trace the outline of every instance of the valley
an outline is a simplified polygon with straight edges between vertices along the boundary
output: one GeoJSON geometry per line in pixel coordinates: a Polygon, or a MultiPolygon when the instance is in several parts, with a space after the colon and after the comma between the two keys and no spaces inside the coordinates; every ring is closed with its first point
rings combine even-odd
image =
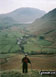
{"type": "Polygon", "coordinates": [[[2,30],[0,33],[0,51],[1,55],[2,53],[6,54],[11,53],[22,53],[22,49],[20,48],[23,48],[24,52],[24,53],[33,54],[55,54],[56,52],[56,48],[54,40],[50,40],[48,39],[44,36],[46,38],[42,39],[41,36],[42,35],[36,35],[32,34],[28,31],[23,28],[22,30],[20,27],[14,26],[16,27],[10,27],[12,28],[2,30]]]}
{"type": "MultiPolygon", "coordinates": [[[[20,16],[18,20],[18,16],[24,14],[24,12],[26,9],[23,9],[23,12],[22,9],[19,11],[17,8],[17,10],[9,14],[5,15],[0,15],[0,74],[3,77],[8,77],[8,76],[10,77],[15,76],[13,77],[18,77],[18,76],[22,77],[22,74],[23,76],[24,77],[28,76],[31,77],[29,76],[34,77],[38,77],[36,76],[42,77],[39,73],[41,70],[56,70],[56,9],[54,9],[48,13],[46,15],[44,11],[44,14],[42,10],[41,13],[41,14],[42,17],[35,19],[35,21],[31,23],[29,23],[29,19],[27,19],[29,15],[27,14],[26,18],[25,16],[26,19],[24,20],[24,17],[23,19],[23,20],[20,20],[20,18],[20,16]],[[25,53],[27,53],[32,63],[32,68],[31,70],[31,65],[29,65],[29,73],[30,71],[29,75],[24,74],[26,75],[23,75],[22,73],[22,63],[21,61],[24,56],[25,53]],[[9,15],[11,17],[6,17],[9,15]],[[4,20],[3,23],[1,21],[4,20]],[[42,16],[43,13],[44,16],[42,16]],[[20,24],[19,21],[21,22],[20,24]],[[15,14],[15,18],[14,16],[15,14]],[[5,20],[4,18],[5,16],[5,20]],[[17,16],[17,20],[16,18],[17,16]]],[[[30,10],[30,16],[32,12],[30,10]]],[[[33,19],[31,16],[30,20],[32,18],[33,20],[34,16],[33,19]]],[[[30,22],[33,21],[32,19],[30,22]]],[[[28,7],[28,10],[30,9],[28,7]]],[[[35,14],[35,12],[32,13],[35,14]]],[[[43,76],[43,77],[46,77],[45,76],[43,76]]],[[[47,77],[48,77],[50,76],[46,76],[47,77]]],[[[22,16],[25,17],[24,16],[26,15],[22,16]]],[[[36,12],[36,9],[35,10],[36,12]]]]}

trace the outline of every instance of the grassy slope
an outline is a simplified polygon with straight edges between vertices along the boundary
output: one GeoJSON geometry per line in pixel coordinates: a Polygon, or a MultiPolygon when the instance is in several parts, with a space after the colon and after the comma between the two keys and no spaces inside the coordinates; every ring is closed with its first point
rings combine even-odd
{"type": "Polygon", "coordinates": [[[10,72],[5,72],[1,73],[1,77],[9,77],[7,76],[12,77],[56,77],[56,75],[43,75],[41,76],[38,71],[32,71],[32,73],[24,74],[21,73],[17,71],[15,72],[16,71],[12,71],[10,72]]]}

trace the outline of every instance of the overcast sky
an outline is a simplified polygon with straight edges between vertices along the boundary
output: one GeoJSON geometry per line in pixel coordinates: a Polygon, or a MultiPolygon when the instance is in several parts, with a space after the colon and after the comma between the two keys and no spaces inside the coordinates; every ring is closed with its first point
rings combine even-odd
{"type": "Polygon", "coordinates": [[[56,0],[0,0],[0,14],[3,13],[7,13],[19,8],[24,7],[30,7],[37,8],[43,10],[47,12],[55,8],[56,8],[56,0]]]}

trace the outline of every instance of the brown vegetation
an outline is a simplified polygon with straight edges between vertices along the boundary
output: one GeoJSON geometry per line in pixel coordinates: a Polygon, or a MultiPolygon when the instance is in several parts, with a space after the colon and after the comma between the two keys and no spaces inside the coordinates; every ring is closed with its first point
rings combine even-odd
{"type": "MultiPolygon", "coordinates": [[[[34,56],[29,56],[30,59],[32,63],[32,69],[43,70],[56,70],[56,55],[51,56],[53,55],[36,55],[34,56]]],[[[3,70],[9,70],[16,69],[21,70],[22,68],[22,62],[21,61],[23,56],[21,55],[17,55],[19,54],[12,56],[14,57],[8,58],[8,59],[7,63],[1,64],[0,65],[0,69],[3,70]]],[[[31,65],[29,63],[29,69],[31,69],[31,65]]]]}

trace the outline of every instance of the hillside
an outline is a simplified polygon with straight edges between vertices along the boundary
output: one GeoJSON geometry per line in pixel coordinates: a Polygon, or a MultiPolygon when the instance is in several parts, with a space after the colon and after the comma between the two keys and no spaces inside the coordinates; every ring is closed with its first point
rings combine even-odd
{"type": "Polygon", "coordinates": [[[39,18],[45,14],[45,11],[39,10],[40,9],[30,8],[19,8],[21,9],[16,9],[15,11],[5,14],[0,14],[0,28],[3,29],[3,27],[8,27],[9,26],[21,24],[32,23],[35,19],[39,18]]]}
{"type": "Polygon", "coordinates": [[[37,35],[37,34],[49,36],[48,35],[51,37],[54,38],[55,37],[56,40],[55,33],[56,35],[56,8],[54,9],[48,13],[46,14],[42,17],[38,19],[34,22],[28,27],[28,30],[37,35]],[[53,36],[53,37],[52,37],[52,36],[53,36]]]}

